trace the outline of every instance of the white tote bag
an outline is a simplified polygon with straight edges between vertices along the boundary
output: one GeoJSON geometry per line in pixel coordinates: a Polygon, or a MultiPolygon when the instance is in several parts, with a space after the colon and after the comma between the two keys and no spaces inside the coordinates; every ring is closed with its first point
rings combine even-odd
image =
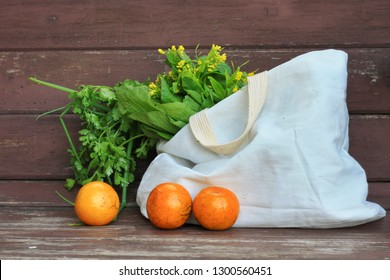
{"type": "MultiPolygon", "coordinates": [[[[210,186],[221,186],[232,190],[240,200],[240,213],[234,227],[294,227],[327,228],[352,226],[372,221],[385,216],[385,211],[379,205],[367,201],[368,184],[364,170],[348,153],[348,124],[349,118],[346,104],[347,54],[337,50],[313,51],[299,56],[273,69],[248,78],[248,85],[211,108],[192,116],[189,124],[182,129],[168,142],[161,142],[158,146],[158,156],[153,160],[143,177],[137,192],[137,202],[143,215],[147,218],[146,203],[150,191],[157,185],[163,182],[175,182],[184,185],[194,198],[201,189],[210,186]]],[[[191,216],[188,223],[197,223],[191,216]]]]}

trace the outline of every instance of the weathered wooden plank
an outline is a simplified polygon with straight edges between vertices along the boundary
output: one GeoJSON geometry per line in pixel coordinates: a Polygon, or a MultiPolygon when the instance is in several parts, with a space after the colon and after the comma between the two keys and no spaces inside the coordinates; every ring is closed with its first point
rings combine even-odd
{"type": "Polygon", "coordinates": [[[0,73],[0,113],[17,113],[42,112],[62,106],[68,102],[67,94],[35,84],[28,80],[31,75],[40,79],[75,89],[80,85],[90,84],[97,85],[113,85],[126,79],[132,79],[144,81],[149,77],[154,79],[158,73],[164,71],[164,62],[160,61],[156,51],[88,51],[82,52],[57,51],[53,52],[0,52],[0,67],[5,70],[0,73]]]}
{"type": "MultiPolygon", "coordinates": [[[[50,179],[67,178],[73,174],[70,164],[70,157],[68,153],[69,145],[62,127],[59,121],[58,115],[43,117],[37,120],[35,115],[0,115],[0,157],[4,164],[0,164],[0,179],[50,179]]],[[[65,123],[74,142],[77,145],[78,130],[81,128],[79,119],[73,115],[65,118],[65,123]]],[[[145,169],[145,165],[142,160],[138,160],[140,165],[135,174],[137,178],[141,177],[145,169]]]]}
{"type": "Polygon", "coordinates": [[[382,178],[389,177],[390,172],[390,115],[355,115],[350,118],[349,132],[350,138],[350,147],[349,152],[365,169],[370,180],[382,181],[382,178]],[[389,175],[383,175],[387,173],[389,175]]]}
{"type": "Polygon", "coordinates": [[[378,182],[374,183],[369,183],[369,188],[368,201],[371,201],[377,203],[387,210],[390,210],[390,183],[388,182],[378,182]]]}
{"type": "MultiPolygon", "coordinates": [[[[52,206],[70,206],[68,203],[61,199],[57,193],[58,192],[71,201],[74,201],[79,187],[75,187],[71,192],[64,188],[64,180],[45,181],[41,180],[30,181],[26,180],[0,180],[0,206],[12,206],[16,207],[27,206],[33,207],[52,206]]],[[[370,182],[369,185],[368,201],[377,203],[387,210],[390,210],[390,182],[370,182]]],[[[135,182],[128,187],[127,207],[136,207],[136,193],[139,183],[140,182],[135,182]]],[[[119,194],[121,193],[118,188],[119,194]]]]}
{"type": "Polygon", "coordinates": [[[18,0],[3,2],[0,14],[0,49],[53,48],[99,48],[132,48],[166,46],[179,42],[185,45],[209,45],[214,42],[225,45],[246,46],[295,46],[299,45],[314,46],[334,45],[357,46],[390,46],[388,33],[390,24],[388,14],[390,7],[388,0],[367,1],[299,1],[295,0],[281,1],[266,0],[258,1],[139,1],[71,1],[49,1],[41,0],[33,2],[18,0]]]}
{"type": "MultiPolygon", "coordinates": [[[[0,143],[0,156],[2,163],[0,166],[0,179],[10,177],[8,178],[19,179],[27,178],[36,179],[45,177],[55,179],[59,176],[66,176],[72,173],[67,152],[69,146],[62,128],[58,120],[56,121],[50,117],[36,120],[35,116],[12,115],[0,116],[0,130],[1,134],[0,143]]],[[[75,121],[67,122],[70,131],[75,132],[80,128],[79,122],[75,121]]]]}
{"type": "MultiPolygon", "coordinates": [[[[70,157],[67,151],[69,145],[57,115],[44,117],[37,120],[35,116],[29,115],[0,115],[0,157],[4,163],[0,165],[0,179],[54,179],[70,177],[73,174],[70,165],[70,157]]],[[[81,128],[79,120],[76,116],[65,117],[65,123],[74,142],[77,146],[77,132],[81,128]]],[[[138,166],[135,174],[136,178],[140,178],[145,170],[146,166],[143,160],[137,160],[138,166]]]]}
{"type": "Polygon", "coordinates": [[[390,225],[389,217],[367,224],[350,228],[325,230],[293,229],[259,229],[235,228],[220,232],[214,231],[207,231],[198,226],[188,225],[176,230],[168,231],[160,230],[152,226],[150,222],[143,218],[136,207],[126,208],[118,221],[108,226],[102,227],[68,226],[78,222],[73,210],[69,207],[47,207],[43,208],[35,207],[2,207],[0,214],[0,235],[2,246],[0,253],[0,259],[141,259],[366,259],[390,259],[390,241],[389,237],[390,225]]]}
{"type": "MultiPolygon", "coordinates": [[[[36,120],[34,115],[0,115],[0,157],[2,161],[0,168],[0,179],[62,179],[72,174],[69,164],[68,143],[57,116],[49,116],[36,120]]],[[[350,154],[355,157],[365,169],[370,180],[388,181],[390,177],[390,141],[390,115],[384,115],[360,116],[351,116],[350,125],[350,154]]],[[[79,122],[76,116],[69,116],[66,121],[72,136],[76,139],[79,122]]],[[[138,176],[142,176],[142,168],[137,171],[138,176]]]]}
{"type": "MultiPolygon", "coordinates": [[[[67,94],[36,85],[27,80],[30,75],[71,88],[75,88],[82,84],[92,84],[111,85],[129,78],[144,81],[148,78],[155,79],[157,74],[166,70],[162,56],[158,54],[156,50],[138,50],[136,51],[60,51],[52,52],[48,51],[26,52],[0,52],[0,68],[4,70],[0,71],[0,114],[9,113],[41,113],[62,106],[68,102],[67,94]]],[[[343,49],[349,54],[348,107],[352,113],[368,112],[373,113],[390,113],[390,96],[389,92],[390,76],[390,49],[343,49]]],[[[305,49],[268,49],[264,50],[254,49],[244,50],[226,48],[227,58],[239,66],[246,61],[250,62],[242,68],[248,72],[255,70],[262,71],[271,69],[309,50],[305,49]]]]}
{"type": "MultiPolygon", "coordinates": [[[[0,206],[13,206],[17,207],[22,206],[33,206],[37,207],[48,206],[71,206],[60,197],[58,193],[71,201],[75,201],[75,198],[80,187],[76,186],[70,192],[64,187],[65,181],[63,180],[53,180],[49,181],[39,180],[30,181],[26,180],[0,180],[0,206]]],[[[136,191],[140,181],[132,183],[128,188],[127,197],[128,207],[136,205],[136,191]]],[[[121,189],[114,186],[118,192],[121,196],[121,189]]],[[[388,188],[390,193],[390,185],[388,188]]]]}

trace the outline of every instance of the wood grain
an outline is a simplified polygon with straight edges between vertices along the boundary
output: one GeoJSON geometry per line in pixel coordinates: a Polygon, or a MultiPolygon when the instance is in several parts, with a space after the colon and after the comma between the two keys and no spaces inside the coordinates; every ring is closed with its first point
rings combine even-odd
{"type": "Polygon", "coordinates": [[[389,30],[390,22],[388,15],[390,4],[388,0],[364,1],[299,1],[295,0],[281,1],[266,0],[258,1],[156,1],[127,1],[123,0],[111,1],[58,1],[54,2],[45,0],[31,1],[16,0],[3,3],[0,13],[0,49],[78,49],[82,48],[99,49],[155,48],[180,43],[187,46],[218,44],[236,46],[285,47],[308,46],[390,46],[390,37],[384,35],[389,30]]]}
{"type": "MultiPolygon", "coordinates": [[[[162,57],[156,50],[140,50],[126,51],[100,50],[98,51],[66,51],[0,52],[0,66],[3,70],[0,74],[0,114],[41,113],[62,106],[68,102],[67,94],[38,85],[34,84],[27,79],[31,76],[71,88],[76,88],[80,85],[87,84],[113,85],[126,79],[133,79],[143,81],[149,78],[154,80],[157,74],[167,70],[162,57]]],[[[390,49],[342,49],[349,54],[348,72],[349,70],[347,96],[348,106],[351,113],[390,113],[390,96],[389,92],[390,76],[390,49]]],[[[248,61],[250,62],[242,68],[248,72],[269,70],[299,55],[315,49],[239,49],[225,48],[228,57],[236,66],[248,61]]]]}
{"type": "Polygon", "coordinates": [[[2,246],[0,253],[0,259],[186,259],[364,259],[390,259],[390,242],[388,234],[390,230],[390,220],[388,216],[380,220],[363,225],[350,228],[323,230],[299,229],[265,229],[233,228],[226,231],[207,231],[195,225],[187,225],[179,229],[170,231],[160,230],[152,226],[150,222],[143,218],[136,207],[126,208],[116,223],[103,227],[69,226],[79,222],[71,207],[2,207],[0,214],[0,235],[2,246]]]}
{"type": "MultiPolygon", "coordinates": [[[[37,119],[35,115],[0,115],[0,157],[4,163],[0,165],[0,179],[63,179],[73,175],[70,163],[70,157],[67,151],[69,147],[64,131],[59,121],[59,115],[48,116],[37,119]]],[[[80,122],[77,116],[71,115],[64,118],[66,125],[73,140],[77,146],[78,132],[81,128],[80,122]]],[[[138,167],[136,171],[135,176],[140,179],[147,165],[146,160],[137,160],[138,167]]]]}
{"type": "MultiPolygon", "coordinates": [[[[68,145],[66,138],[57,116],[49,116],[36,120],[35,115],[0,115],[0,157],[3,162],[0,166],[0,179],[62,179],[72,175],[69,163],[69,157],[67,153],[68,145]]],[[[389,180],[390,158],[390,116],[386,115],[362,116],[351,116],[350,123],[350,152],[366,170],[369,179],[380,181],[389,180]]],[[[75,141],[77,140],[77,132],[80,128],[79,122],[76,116],[69,116],[66,120],[67,125],[75,141]]],[[[137,172],[137,177],[141,176],[145,166],[140,166],[137,172]]]]}

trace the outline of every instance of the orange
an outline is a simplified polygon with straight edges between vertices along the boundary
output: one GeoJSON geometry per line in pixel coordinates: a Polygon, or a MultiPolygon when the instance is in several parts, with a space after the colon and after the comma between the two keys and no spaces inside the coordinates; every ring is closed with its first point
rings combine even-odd
{"type": "Polygon", "coordinates": [[[200,191],[195,198],[193,204],[193,214],[198,223],[203,227],[209,230],[225,230],[231,227],[236,221],[239,215],[240,205],[238,198],[233,192],[225,188],[215,186],[208,187],[200,191]]]}
{"type": "Polygon", "coordinates": [[[180,184],[172,183],[167,182],[160,184],[153,189],[149,195],[146,206],[148,217],[152,224],[157,227],[163,229],[175,229],[181,227],[187,220],[190,215],[192,207],[192,199],[189,192],[180,184]]]}
{"type": "Polygon", "coordinates": [[[79,191],[76,197],[75,202],[75,211],[80,221],[87,225],[95,226],[99,226],[106,225],[113,221],[117,214],[120,206],[119,197],[117,193],[114,188],[107,184],[103,182],[98,181],[94,181],[83,186],[79,191]]]}

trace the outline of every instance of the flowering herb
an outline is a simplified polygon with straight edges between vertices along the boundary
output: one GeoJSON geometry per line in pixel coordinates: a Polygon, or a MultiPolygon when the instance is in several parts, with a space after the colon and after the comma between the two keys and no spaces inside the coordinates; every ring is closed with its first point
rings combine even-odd
{"type": "Polygon", "coordinates": [[[168,73],[159,74],[155,82],[150,82],[147,89],[139,90],[135,94],[133,85],[129,87],[125,84],[117,91],[119,109],[130,118],[140,123],[141,130],[151,138],[169,140],[183,127],[188,123],[190,116],[204,109],[209,108],[238,90],[246,84],[248,74],[240,70],[240,66],[233,70],[226,62],[226,53],[221,54],[222,48],[213,44],[210,50],[206,55],[198,54],[196,49],[194,59],[187,55],[183,46],[177,48],[173,46],[165,51],[159,48],[158,52],[166,57],[166,63],[170,68],[168,73]]]}

